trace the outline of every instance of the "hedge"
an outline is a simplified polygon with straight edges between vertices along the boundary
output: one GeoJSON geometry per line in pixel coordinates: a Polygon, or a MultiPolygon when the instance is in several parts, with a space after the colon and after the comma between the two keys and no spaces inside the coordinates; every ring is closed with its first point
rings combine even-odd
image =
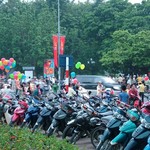
{"type": "Polygon", "coordinates": [[[10,127],[7,125],[0,125],[0,150],[79,150],[78,148],[73,145],[70,144],[63,140],[59,139],[54,136],[50,137],[49,138],[44,135],[40,133],[32,133],[28,130],[30,129],[19,129],[14,127],[10,127]]]}

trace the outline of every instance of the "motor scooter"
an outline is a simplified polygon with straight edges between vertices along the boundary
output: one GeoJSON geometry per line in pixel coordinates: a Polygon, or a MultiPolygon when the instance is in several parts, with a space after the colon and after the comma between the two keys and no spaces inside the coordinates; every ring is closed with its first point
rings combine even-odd
{"type": "Polygon", "coordinates": [[[132,134],[139,124],[141,122],[139,121],[140,117],[139,113],[136,108],[130,110],[129,111],[128,109],[127,114],[129,118],[130,119],[126,122],[119,128],[120,132],[109,144],[107,148],[107,150],[117,150],[115,149],[123,150],[125,146],[126,146],[132,135],[132,134]]]}
{"type": "Polygon", "coordinates": [[[11,120],[9,124],[11,126],[16,125],[14,124],[18,125],[22,125],[21,124],[23,121],[25,114],[26,111],[28,107],[28,104],[24,101],[23,100],[18,102],[19,106],[14,110],[14,114],[12,115],[11,120]]]}
{"type": "Polygon", "coordinates": [[[52,135],[54,131],[59,131],[63,132],[63,130],[64,130],[66,126],[68,121],[70,121],[73,117],[74,119],[77,114],[75,111],[75,107],[74,109],[72,104],[69,104],[69,102],[63,102],[61,105],[60,109],[54,114],[52,122],[50,126],[47,131],[47,135],[48,137],[52,135]]]}
{"type": "MultiPolygon", "coordinates": [[[[102,135],[99,136],[99,142],[96,148],[96,150],[106,150],[107,146],[109,142],[110,141],[119,134],[119,128],[123,123],[127,121],[126,111],[126,107],[124,107],[124,109],[120,107],[118,107],[114,112],[114,117],[107,123],[106,127],[107,127],[102,135]]],[[[124,104],[122,105],[126,106],[126,104],[124,104]]],[[[120,105],[120,102],[119,103],[120,105]]]]}
{"type": "Polygon", "coordinates": [[[36,130],[40,127],[46,132],[52,121],[53,116],[58,109],[58,107],[54,106],[53,108],[50,104],[46,103],[45,102],[44,106],[39,114],[38,118],[36,122],[31,130],[31,132],[35,132],[35,130],[36,130]]]}
{"type": "Polygon", "coordinates": [[[126,150],[140,150],[144,149],[145,145],[146,147],[147,141],[148,136],[149,138],[150,132],[150,116],[148,115],[146,115],[141,121],[141,125],[138,126],[134,132],[133,131],[132,137],[125,148],[123,149],[126,150]]]}
{"type": "Polygon", "coordinates": [[[23,121],[23,122],[20,127],[23,128],[27,123],[27,127],[32,128],[33,128],[33,127],[36,122],[38,118],[38,116],[40,112],[41,108],[40,110],[40,105],[34,103],[32,104],[28,107],[28,108],[26,112],[25,117],[23,121]]]}
{"type": "Polygon", "coordinates": [[[144,149],[145,150],[150,150],[150,135],[148,139],[147,138],[147,143],[148,143],[144,149]]]}

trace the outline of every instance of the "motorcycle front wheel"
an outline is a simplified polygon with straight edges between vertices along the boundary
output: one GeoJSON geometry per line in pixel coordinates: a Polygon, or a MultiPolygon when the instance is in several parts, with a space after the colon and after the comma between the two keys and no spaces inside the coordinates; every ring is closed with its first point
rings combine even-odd
{"type": "Polygon", "coordinates": [[[71,138],[70,141],[71,144],[76,144],[76,143],[81,137],[81,133],[79,132],[75,133],[74,133],[71,138]]]}
{"type": "Polygon", "coordinates": [[[108,148],[110,140],[108,138],[104,143],[100,144],[98,148],[95,150],[108,150],[108,148]]]}
{"type": "Polygon", "coordinates": [[[47,130],[47,135],[49,138],[52,134],[53,136],[54,129],[50,128],[47,130]]]}
{"type": "Polygon", "coordinates": [[[109,143],[108,142],[107,150],[123,150],[123,146],[120,144],[112,145],[109,143]]]}
{"type": "Polygon", "coordinates": [[[70,137],[71,139],[72,134],[73,136],[74,130],[76,127],[75,125],[70,125],[68,126],[64,129],[62,136],[62,139],[67,139],[68,141],[70,137]]]}
{"type": "Polygon", "coordinates": [[[96,127],[93,131],[92,129],[91,136],[91,142],[94,147],[95,149],[97,145],[98,145],[99,141],[99,136],[102,135],[105,129],[106,128],[102,126],[98,126],[100,127],[96,127]]]}

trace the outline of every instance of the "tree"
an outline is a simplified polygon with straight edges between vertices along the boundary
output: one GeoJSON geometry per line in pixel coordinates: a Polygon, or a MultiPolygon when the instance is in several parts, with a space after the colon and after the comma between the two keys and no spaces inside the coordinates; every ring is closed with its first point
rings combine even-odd
{"type": "Polygon", "coordinates": [[[103,56],[100,61],[102,62],[103,66],[105,66],[109,71],[114,72],[114,71],[119,72],[119,71],[123,73],[137,73],[139,72],[144,73],[148,71],[148,66],[150,65],[149,60],[150,60],[148,55],[150,52],[150,45],[148,44],[150,41],[150,34],[149,36],[150,31],[142,31],[136,34],[132,34],[127,31],[123,31],[119,30],[119,31],[114,32],[113,37],[114,49],[109,51],[108,52],[103,54],[103,56]]]}

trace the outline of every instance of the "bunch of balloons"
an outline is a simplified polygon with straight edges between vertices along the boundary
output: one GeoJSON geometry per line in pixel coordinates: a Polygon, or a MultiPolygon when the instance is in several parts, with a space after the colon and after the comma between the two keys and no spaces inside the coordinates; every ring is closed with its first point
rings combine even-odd
{"type": "Polygon", "coordinates": [[[77,62],[75,65],[76,69],[79,69],[84,70],[85,69],[85,65],[80,62],[77,62]]]}
{"type": "Polygon", "coordinates": [[[21,80],[19,79],[25,79],[27,77],[22,73],[21,73],[18,71],[14,71],[13,73],[8,76],[12,79],[18,80],[17,79],[21,80]]]}
{"type": "Polygon", "coordinates": [[[6,71],[7,73],[11,70],[9,69],[16,67],[16,60],[15,62],[14,58],[11,58],[8,60],[4,58],[1,58],[0,65],[0,69],[3,70],[5,69],[5,73],[6,71]]]}

